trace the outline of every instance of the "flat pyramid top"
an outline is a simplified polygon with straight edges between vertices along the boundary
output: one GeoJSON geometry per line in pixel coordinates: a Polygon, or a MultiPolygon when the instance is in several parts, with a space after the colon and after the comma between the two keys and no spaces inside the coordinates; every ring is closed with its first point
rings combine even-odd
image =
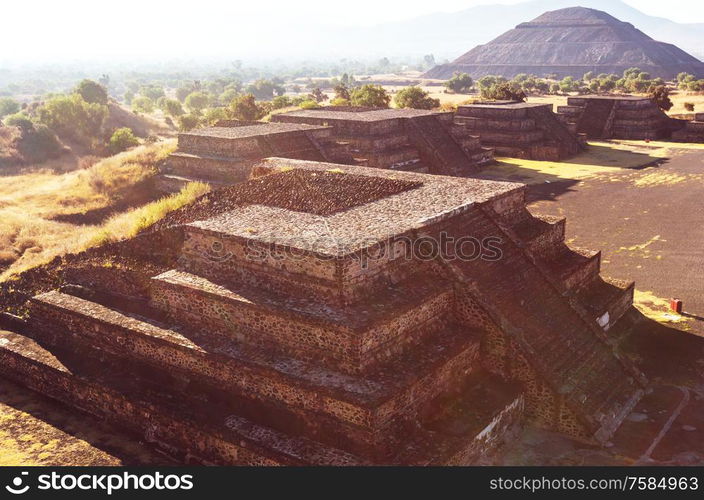
{"type": "Polygon", "coordinates": [[[328,120],[361,121],[371,122],[402,118],[409,118],[419,116],[425,116],[443,114],[442,112],[406,108],[402,109],[370,108],[340,107],[328,107],[319,109],[301,110],[294,111],[284,114],[288,116],[295,116],[328,120]]]}
{"type": "Polygon", "coordinates": [[[596,23],[603,24],[621,24],[623,23],[606,12],[594,9],[582,7],[570,7],[546,12],[534,19],[531,23],[540,24],[566,23],[573,24],[592,24],[596,23]]]}
{"type": "Polygon", "coordinates": [[[483,203],[525,189],[522,184],[412,173],[298,160],[268,158],[255,167],[255,172],[269,174],[249,181],[239,186],[232,200],[221,200],[223,204],[232,203],[234,208],[212,218],[187,224],[190,228],[205,232],[297,249],[338,257],[374,246],[393,237],[417,230],[483,203]]]}
{"type": "Polygon", "coordinates": [[[209,127],[182,133],[179,135],[190,136],[197,136],[218,138],[225,139],[243,139],[265,135],[284,134],[299,131],[314,130],[318,130],[322,128],[321,126],[291,123],[263,123],[259,124],[231,127],[209,127]]]}

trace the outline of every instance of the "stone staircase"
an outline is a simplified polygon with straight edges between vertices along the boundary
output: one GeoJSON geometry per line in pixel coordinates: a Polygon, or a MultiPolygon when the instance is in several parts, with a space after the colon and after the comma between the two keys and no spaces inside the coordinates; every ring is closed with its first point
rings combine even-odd
{"type": "Polygon", "coordinates": [[[430,173],[440,175],[465,175],[479,172],[482,163],[477,163],[434,115],[411,118],[405,121],[406,129],[410,140],[420,153],[425,163],[430,166],[430,173]]]}
{"type": "Polygon", "coordinates": [[[502,234],[501,257],[494,261],[465,261],[449,256],[445,264],[460,282],[464,283],[503,331],[518,344],[530,364],[555,393],[561,396],[592,435],[603,441],[608,439],[641,397],[645,381],[634,366],[614,352],[605,331],[619,319],[631,305],[634,284],[608,281],[599,277],[599,254],[572,250],[564,244],[564,219],[536,219],[520,204],[517,209],[502,213],[489,209],[474,212],[453,229],[455,235],[470,234],[477,238],[502,234]]]}

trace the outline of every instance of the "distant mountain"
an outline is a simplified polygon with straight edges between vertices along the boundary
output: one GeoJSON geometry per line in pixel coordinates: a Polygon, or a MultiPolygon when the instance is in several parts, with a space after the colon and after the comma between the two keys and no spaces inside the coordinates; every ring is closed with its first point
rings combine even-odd
{"type": "MultiPolygon", "coordinates": [[[[682,24],[666,19],[647,15],[619,0],[531,0],[517,5],[482,5],[451,13],[436,13],[405,21],[385,24],[367,28],[337,31],[346,39],[345,53],[355,49],[360,53],[384,53],[388,55],[434,54],[438,60],[443,58],[454,59],[476,45],[484,44],[520,23],[537,17],[545,12],[562,8],[579,6],[602,10],[623,21],[630,23],[656,40],[671,43],[699,58],[704,57],[704,24],[682,24]]],[[[333,35],[328,41],[335,46],[341,45],[333,35]]]]}

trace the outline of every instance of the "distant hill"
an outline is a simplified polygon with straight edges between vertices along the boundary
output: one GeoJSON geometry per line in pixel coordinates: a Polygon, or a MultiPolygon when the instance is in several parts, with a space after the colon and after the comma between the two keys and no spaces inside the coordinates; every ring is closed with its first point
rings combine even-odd
{"type": "Polygon", "coordinates": [[[559,79],[567,76],[580,77],[588,72],[614,74],[623,74],[628,68],[637,67],[647,72],[653,77],[673,79],[682,71],[704,78],[704,64],[674,45],[654,40],[630,23],[622,21],[603,11],[584,7],[570,7],[546,12],[531,21],[522,23],[489,42],[475,47],[449,64],[437,66],[426,73],[425,77],[444,79],[451,77],[454,72],[464,72],[477,77],[485,75],[499,75],[510,78],[522,73],[544,76],[554,73],[559,79]]]}

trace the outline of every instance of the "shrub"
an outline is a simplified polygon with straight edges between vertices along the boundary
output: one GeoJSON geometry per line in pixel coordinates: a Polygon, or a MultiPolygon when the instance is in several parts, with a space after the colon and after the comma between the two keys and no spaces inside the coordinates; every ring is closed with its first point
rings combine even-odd
{"type": "Polygon", "coordinates": [[[14,114],[19,112],[20,106],[18,102],[11,98],[7,97],[2,97],[0,100],[0,119],[8,115],[14,114]]]}
{"type": "Polygon", "coordinates": [[[429,110],[439,107],[440,103],[439,99],[431,98],[428,93],[419,87],[415,86],[411,86],[403,89],[395,96],[394,101],[399,108],[408,108],[429,110]]]}
{"type": "Polygon", "coordinates": [[[265,109],[257,104],[254,95],[249,94],[239,96],[232,101],[229,106],[229,114],[231,118],[246,121],[253,121],[262,118],[266,113],[265,109]]]}
{"type": "Polygon", "coordinates": [[[28,162],[36,163],[44,161],[49,158],[53,158],[59,156],[62,152],[64,148],[54,132],[45,125],[39,124],[24,134],[20,147],[22,154],[28,162]]]}
{"type": "Polygon", "coordinates": [[[143,96],[137,96],[132,100],[131,105],[134,112],[149,113],[154,112],[154,102],[149,97],[143,96]]]}
{"type": "Polygon", "coordinates": [[[183,132],[189,131],[197,127],[200,123],[200,117],[193,115],[183,115],[178,118],[179,130],[183,132]]]}
{"type": "Polygon", "coordinates": [[[298,105],[302,109],[315,109],[320,107],[318,103],[314,100],[311,99],[305,100],[298,105]]]}
{"type": "Polygon", "coordinates": [[[379,85],[367,84],[351,90],[351,97],[350,101],[353,106],[372,107],[388,107],[391,98],[383,87],[379,85]]]}
{"type": "Polygon", "coordinates": [[[689,102],[685,102],[684,105],[685,110],[689,112],[694,112],[695,108],[695,104],[689,102]]]}
{"type": "Polygon", "coordinates": [[[350,102],[349,99],[347,99],[340,97],[336,97],[329,103],[333,106],[350,106],[350,102]]]}
{"type": "Polygon", "coordinates": [[[487,88],[483,87],[481,90],[481,94],[482,98],[494,100],[526,101],[526,96],[524,91],[513,84],[506,82],[501,82],[493,85],[487,88]]]}
{"type": "Polygon", "coordinates": [[[139,94],[150,99],[154,101],[158,100],[160,97],[164,97],[165,95],[164,89],[162,87],[155,85],[146,85],[139,88],[139,94]]]}
{"type": "Polygon", "coordinates": [[[210,108],[205,112],[203,120],[206,124],[211,125],[215,124],[219,121],[228,119],[228,113],[226,108],[222,107],[218,107],[214,108],[210,108]]]}
{"type": "Polygon", "coordinates": [[[131,129],[127,127],[116,129],[109,140],[109,149],[112,154],[116,154],[138,145],[139,141],[131,129]]]}
{"type": "Polygon", "coordinates": [[[76,86],[75,93],[79,94],[86,103],[106,105],[108,101],[108,95],[106,89],[98,83],[89,79],[84,79],[76,86]]]}
{"type": "Polygon", "coordinates": [[[673,106],[673,104],[669,96],[669,89],[663,85],[655,86],[649,89],[649,96],[652,101],[657,104],[659,108],[665,111],[669,111],[673,106]]]}
{"type": "Polygon", "coordinates": [[[193,92],[186,97],[185,102],[185,106],[193,113],[199,113],[209,105],[210,99],[208,95],[202,92],[193,92]]]}
{"type": "Polygon", "coordinates": [[[163,111],[168,115],[173,117],[177,117],[183,115],[184,111],[180,101],[173,99],[167,99],[163,102],[163,111]]]}
{"type": "Polygon", "coordinates": [[[470,75],[466,73],[455,72],[452,77],[443,85],[452,92],[457,93],[469,93],[474,83],[470,75]]]}
{"type": "Polygon", "coordinates": [[[24,132],[31,131],[34,127],[33,123],[31,120],[26,114],[22,113],[16,113],[6,117],[3,122],[6,126],[11,127],[18,127],[24,132]]]}

